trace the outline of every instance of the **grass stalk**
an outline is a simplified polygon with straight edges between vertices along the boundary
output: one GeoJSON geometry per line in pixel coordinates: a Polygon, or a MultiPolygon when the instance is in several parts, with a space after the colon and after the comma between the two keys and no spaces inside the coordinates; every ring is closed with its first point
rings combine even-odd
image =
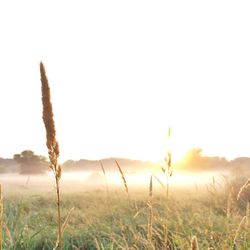
{"type": "Polygon", "coordinates": [[[43,115],[43,121],[45,126],[46,132],[46,144],[48,149],[48,153],[50,161],[50,167],[54,174],[56,186],[57,207],[58,227],[58,238],[59,240],[58,245],[60,250],[62,250],[62,234],[60,204],[60,188],[59,183],[60,185],[61,171],[61,167],[58,163],[59,151],[59,145],[56,139],[56,132],[54,120],[53,115],[52,105],[50,95],[50,89],[44,66],[42,62],[40,62],[40,69],[42,89],[42,93],[43,115]]]}
{"type": "Polygon", "coordinates": [[[120,173],[121,177],[123,181],[124,187],[127,194],[130,194],[128,192],[128,188],[126,179],[121,167],[120,166],[117,160],[115,160],[117,166],[120,173]]]}
{"type": "Polygon", "coordinates": [[[165,157],[165,161],[167,169],[163,169],[163,172],[167,174],[167,185],[166,190],[167,200],[169,196],[169,182],[170,178],[172,175],[172,154],[170,146],[171,133],[171,129],[169,126],[168,133],[168,139],[169,147],[167,151],[167,156],[165,157]]]}
{"type": "Polygon", "coordinates": [[[149,190],[148,206],[149,210],[148,223],[148,232],[147,237],[150,244],[152,245],[152,221],[153,217],[152,206],[153,188],[153,180],[152,176],[153,178],[152,174],[150,177],[149,190]]]}
{"type": "Polygon", "coordinates": [[[250,177],[240,189],[237,196],[237,200],[241,199],[242,197],[245,193],[249,187],[250,185],[250,177]]]}
{"type": "Polygon", "coordinates": [[[246,211],[246,227],[247,229],[250,225],[250,202],[247,202],[246,211]]]}
{"type": "Polygon", "coordinates": [[[109,193],[109,189],[108,182],[105,169],[101,160],[99,161],[103,174],[105,179],[106,189],[106,195],[108,199],[109,193]]]}
{"type": "Polygon", "coordinates": [[[232,217],[233,211],[233,188],[232,188],[229,193],[227,201],[227,210],[226,214],[228,219],[232,217]]]}
{"type": "Polygon", "coordinates": [[[237,242],[241,232],[243,231],[244,228],[245,230],[246,222],[246,216],[244,216],[241,221],[236,231],[233,243],[233,249],[237,249],[237,242]]]}

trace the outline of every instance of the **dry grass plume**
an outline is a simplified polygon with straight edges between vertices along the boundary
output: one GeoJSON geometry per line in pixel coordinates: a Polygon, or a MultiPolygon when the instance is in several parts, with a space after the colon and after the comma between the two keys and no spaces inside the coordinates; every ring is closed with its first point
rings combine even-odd
{"type": "Polygon", "coordinates": [[[56,139],[56,133],[53,115],[52,104],[51,102],[50,89],[44,66],[42,62],[40,62],[40,69],[42,89],[42,93],[43,115],[43,121],[45,126],[46,132],[46,144],[48,149],[48,153],[50,161],[50,167],[52,170],[54,174],[56,183],[57,205],[58,223],[58,239],[59,249],[62,250],[62,230],[61,223],[60,200],[60,192],[59,183],[61,176],[61,167],[58,163],[59,151],[59,145],[56,139]]]}

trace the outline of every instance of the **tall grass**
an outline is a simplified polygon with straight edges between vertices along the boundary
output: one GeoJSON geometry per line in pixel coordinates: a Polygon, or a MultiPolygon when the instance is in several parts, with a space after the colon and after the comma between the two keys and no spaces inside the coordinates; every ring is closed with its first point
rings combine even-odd
{"type": "Polygon", "coordinates": [[[126,179],[121,167],[116,159],[115,162],[117,166],[120,173],[121,177],[123,181],[124,187],[127,194],[128,194],[128,187],[126,179]]]}
{"type": "Polygon", "coordinates": [[[169,195],[169,180],[172,175],[172,155],[170,143],[171,135],[171,129],[169,126],[168,133],[168,143],[167,156],[165,156],[165,166],[163,167],[162,168],[163,173],[166,174],[167,181],[165,182],[167,182],[166,193],[168,199],[169,195]]]}
{"type": "Polygon", "coordinates": [[[60,187],[59,187],[61,175],[61,167],[58,163],[59,151],[59,145],[56,139],[56,132],[54,120],[51,100],[50,93],[50,89],[44,66],[42,62],[40,62],[40,69],[42,89],[42,93],[43,115],[43,121],[45,126],[46,132],[46,144],[48,149],[48,153],[50,161],[50,167],[54,174],[56,185],[57,208],[58,222],[58,242],[55,247],[56,249],[59,243],[59,249],[62,250],[62,229],[61,222],[60,199],[60,187]]]}
{"type": "Polygon", "coordinates": [[[153,219],[153,213],[152,209],[153,209],[152,205],[153,191],[153,180],[152,175],[150,176],[149,189],[148,206],[149,213],[148,214],[148,228],[147,237],[150,244],[151,246],[152,244],[152,229],[153,225],[152,227],[153,219]]]}
{"type": "Polygon", "coordinates": [[[243,196],[250,186],[250,177],[240,189],[237,196],[237,200],[238,200],[243,196]]]}
{"type": "Polygon", "coordinates": [[[233,211],[233,207],[234,203],[233,196],[234,190],[232,186],[231,188],[228,196],[227,203],[227,210],[226,214],[228,219],[232,217],[233,211]]]}
{"type": "MultiPolygon", "coordinates": [[[[166,196],[158,191],[160,187],[153,176],[152,186],[149,177],[147,183],[147,192],[143,190],[130,192],[131,200],[136,202],[136,206],[124,199],[123,189],[119,192],[112,192],[109,198],[108,203],[104,202],[105,189],[89,191],[80,190],[65,192],[61,209],[63,216],[73,205],[75,209],[70,216],[70,221],[63,235],[63,249],[97,249],[97,242],[100,249],[139,249],[143,250],[154,249],[168,250],[173,249],[190,249],[191,245],[190,239],[193,234],[197,236],[200,249],[232,249],[234,238],[237,249],[250,249],[250,232],[242,227],[244,223],[239,227],[240,222],[245,213],[245,199],[235,205],[232,216],[228,219],[226,213],[228,193],[226,189],[217,189],[214,198],[205,188],[201,190],[198,198],[194,188],[186,191],[185,187],[176,190],[173,196],[166,202],[166,196]],[[152,221],[148,203],[152,192],[152,221]],[[152,238],[148,232],[151,228],[152,224],[152,238]]],[[[5,207],[4,234],[3,249],[15,250],[32,249],[54,249],[54,236],[49,230],[54,227],[54,215],[53,194],[44,193],[42,185],[36,196],[28,189],[21,187],[22,195],[16,193],[12,194],[7,194],[4,200],[5,207]]],[[[62,229],[67,224],[62,222],[62,229]]]]}
{"type": "Polygon", "coordinates": [[[0,250],[2,250],[2,243],[3,239],[2,235],[3,225],[3,201],[2,190],[2,186],[0,183],[0,250]]]}
{"type": "Polygon", "coordinates": [[[246,216],[244,216],[241,221],[236,231],[233,243],[233,249],[237,249],[237,242],[239,238],[240,234],[243,230],[244,228],[245,230],[246,224],[246,220],[247,220],[246,216]]]}
{"type": "Polygon", "coordinates": [[[105,169],[101,160],[99,161],[103,174],[105,179],[106,189],[106,195],[108,199],[109,193],[109,189],[108,182],[105,169]]]}

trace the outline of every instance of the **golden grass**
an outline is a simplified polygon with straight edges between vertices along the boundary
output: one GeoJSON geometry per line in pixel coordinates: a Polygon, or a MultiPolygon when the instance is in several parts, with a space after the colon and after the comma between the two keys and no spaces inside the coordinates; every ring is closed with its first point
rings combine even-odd
{"type": "Polygon", "coordinates": [[[152,205],[153,191],[153,179],[151,174],[150,178],[149,187],[149,191],[148,206],[149,210],[148,221],[148,231],[147,236],[149,243],[151,243],[152,246],[152,225],[153,221],[152,223],[153,217],[152,205]]]}
{"type": "Polygon", "coordinates": [[[120,166],[117,160],[115,160],[117,166],[120,173],[121,177],[123,181],[124,187],[127,194],[128,194],[128,188],[126,179],[121,167],[120,166]]]}
{"type": "Polygon", "coordinates": [[[237,200],[239,200],[245,193],[248,189],[250,185],[250,178],[249,178],[242,187],[241,187],[237,196],[237,200]]]}
{"type": "Polygon", "coordinates": [[[59,145],[57,141],[56,140],[56,133],[53,115],[53,113],[50,94],[50,89],[44,66],[42,62],[40,62],[40,69],[42,88],[42,93],[43,115],[43,121],[45,126],[46,132],[46,137],[47,139],[46,144],[48,149],[48,153],[50,161],[50,167],[54,173],[56,184],[57,206],[58,222],[58,244],[57,244],[56,245],[56,249],[59,243],[59,249],[62,250],[62,228],[61,223],[60,200],[60,191],[59,184],[61,176],[61,167],[58,163],[59,151],[59,145]]]}
{"type": "Polygon", "coordinates": [[[250,225],[250,202],[247,202],[246,211],[246,227],[248,228],[250,225]]]}
{"type": "Polygon", "coordinates": [[[234,249],[237,249],[237,241],[239,237],[241,232],[245,229],[246,225],[246,216],[244,216],[241,221],[236,231],[235,236],[233,241],[234,245],[234,247],[233,245],[234,249]]]}
{"type": "Polygon", "coordinates": [[[108,182],[105,169],[101,160],[99,161],[103,174],[105,179],[106,189],[106,194],[108,198],[109,192],[108,182]]]}
{"type": "Polygon", "coordinates": [[[233,203],[234,205],[233,194],[234,192],[233,187],[232,187],[229,193],[227,201],[227,214],[226,212],[227,218],[231,218],[233,213],[233,203]]]}
{"type": "Polygon", "coordinates": [[[160,185],[166,194],[166,188],[162,181],[155,175],[152,176],[155,178],[155,179],[160,185]]]}
{"type": "MultiPolygon", "coordinates": [[[[169,179],[172,175],[172,154],[170,146],[169,147],[167,153],[167,157],[165,159],[167,166],[167,199],[169,196],[169,179]]],[[[170,144],[171,134],[171,128],[169,128],[168,133],[168,140],[170,144]]]]}

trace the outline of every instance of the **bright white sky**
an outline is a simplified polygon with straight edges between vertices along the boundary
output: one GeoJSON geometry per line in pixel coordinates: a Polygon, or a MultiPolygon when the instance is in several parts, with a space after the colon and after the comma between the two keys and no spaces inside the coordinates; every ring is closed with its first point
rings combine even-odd
{"type": "Polygon", "coordinates": [[[218,0],[202,1],[141,1],[131,0],[121,1],[76,1],[72,0],[64,1],[0,1],[0,111],[1,115],[0,132],[0,157],[10,157],[26,149],[32,149],[38,154],[47,154],[45,143],[45,131],[41,116],[42,112],[39,66],[40,59],[44,62],[51,87],[57,131],[57,136],[61,149],[61,160],[86,158],[95,159],[113,156],[140,159],[160,160],[165,155],[168,127],[172,127],[173,156],[177,157],[192,147],[201,147],[205,154],[230,157],[250,156],[250,1],[222,1],[218,0]]]}

